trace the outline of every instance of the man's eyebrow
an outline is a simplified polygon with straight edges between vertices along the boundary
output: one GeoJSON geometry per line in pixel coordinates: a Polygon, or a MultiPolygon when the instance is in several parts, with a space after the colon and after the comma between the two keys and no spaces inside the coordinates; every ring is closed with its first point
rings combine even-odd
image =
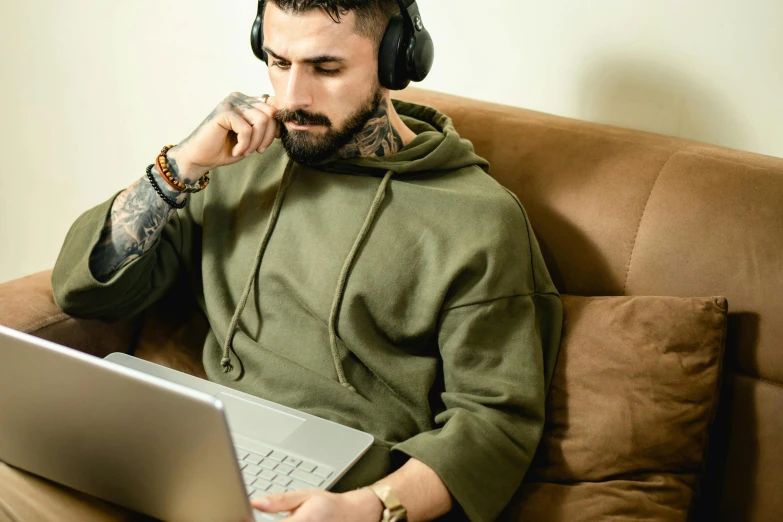
{"type": "MultiPolygon", "coordinates": [[[[321,64],[333,62],[344,62],[344,59],[340,57],[332,55],[323,55],[304,59],[303,62],[310,64],[321,64]]],[[[285,61],[289,61],[289,60],[279,55],[267,47],[264,47],[263,50],[273,57],[278,60],[285,61]]]]}

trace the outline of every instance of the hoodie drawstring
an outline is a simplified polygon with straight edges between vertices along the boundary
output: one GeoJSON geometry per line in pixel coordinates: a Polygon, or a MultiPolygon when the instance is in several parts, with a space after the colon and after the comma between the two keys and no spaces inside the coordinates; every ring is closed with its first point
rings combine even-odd
{"type": "Polygon", "coordinates": [[[239,319],[245,307],[267,246],[271,237],[274,228],[275,228],[285,194],[292,180],[293,164],[289,162],[284,172],[269,219],[268,223],[263,235],[255,258],[253,262],[252,269],[239,303],[230,322],[228,333],[224,342],[221,363],[222,368],[224,373],[230,373],[233,369],[230,352],[232,340],[238,325],[239,319]]]}
{"type": "Polygon", "coordinates": [[[380,183],[374,200],[363,225],[345,261],[338,281],[334,299],[331,310],[328,325],[329,329],[330,345],[339,383],[351,391],[356,392],[355,388],[347,381],[338,350],[337,343],[336,323],[342,301],[349,272],[355,256],[366,237],[376,217],[385,196],[388,183],[394,171],[388,171],[380,183]]]}
{"type": "MultiPolygon", "coordinates": [[[[338,350],[336,324],[343,298],[349,272],[358,251],[367,236],[385,198],[387,186],[394,172],[388,170],[377,189],[375,197],[360,231],[343,265],[338,281],[328,323],[330,347],[335,367],[340,384],[351,391],[356,392],[355,388],[347,380],[338,350]]],[[[252,266],[251,273],[230,323],[228,333],[223,345],[221,364],[224,373],[231,373],[234,367],[231,362],[231,346],[233,338],[238,326],[239,319],[245,307],[267,246],[280,213],[284,196],[292,180],[293,163],[289,162],[280,185],[266,229],[264,233],[252,266]]]]}

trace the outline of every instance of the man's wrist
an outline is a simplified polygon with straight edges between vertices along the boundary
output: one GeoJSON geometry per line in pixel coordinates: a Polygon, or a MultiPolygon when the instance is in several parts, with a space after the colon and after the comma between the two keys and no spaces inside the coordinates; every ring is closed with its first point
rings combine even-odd
{"type": "Polygon", "coordinates": [[[178,202],[182,202],[186,198],[187,194],[172,188],[167,181],[166,181],[156,165],[152,165],[151,173],[158,187],[170,198],[178,202]]]}
{"type": "Polygon", "coordinates": [[[362,520],[375,521],[380,522],[382,518],[384,509],[384,505],[374,492],[368,488],[365,487],[346,493],[351,499],[357,511],[363,513],[362,520]]]}
{"type": "Polygon", "coordinates": [[[178,145],[169,150],[167,154],[169,169],[176,179],[185,184],[191,184],[198,180],[210,170],[199,168],[188,161],[186,153],[178,145]]]}

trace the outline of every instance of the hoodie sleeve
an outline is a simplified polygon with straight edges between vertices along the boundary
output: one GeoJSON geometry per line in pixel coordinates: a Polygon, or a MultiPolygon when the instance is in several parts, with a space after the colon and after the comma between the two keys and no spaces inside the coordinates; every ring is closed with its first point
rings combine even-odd
{"type": "Polygon", "coordinates": [[[107,201],[85,212],[74,222],[66,237],[52,274],[52,285],[55,303],[65,312],[76,317],[112,320],[135,315],[162,297],[177,279],[183,250],[188,250],[190,231],[189,220],[185,218],[183,211],[178,211],[165,227],[160,238],[150,250],[118,271],[106,282],[99,282],[90,271],[89,260],[93,250],[97,244],[117,194],[107,201]]]}
{"type": "Polygon", "coordinates": [[[493,270],[484,271],[471,287],[482,291],[469,290],[465,296],[471,299],[442,309],[438,340],[443,367],[444,390],[440,397],[446,409],[435,416],[436,430],[419,434],[397,445],[392,449],[422,461],[437,473],[469,519],[474,522],[494,521],[512,498],[530,464],[543,431],[546,393],[553,370],[562,327],[562,305],[545,267],[531,230],[525,221],[520,225],[527,227],[528,237],[519,238],[519,227],[504,249],[492,254],[496,260],[493,270]],[[484,290],[492,288],[500,297],[488,297],[484,290]],[[516,291],[503,293],[499,286],[516,291]],[[507,276],[514,273],[512,282],[507,276]],[[498,269],[503,275],[493,274],[498,269]],[[493,281],[504,281],[498,286],[493,281]]]}

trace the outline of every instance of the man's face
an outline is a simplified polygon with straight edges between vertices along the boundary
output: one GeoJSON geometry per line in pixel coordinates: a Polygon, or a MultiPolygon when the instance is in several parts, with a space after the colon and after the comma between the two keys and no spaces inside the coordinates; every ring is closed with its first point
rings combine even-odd
{"type": "Polygon", "coordinates": [[[281,138],[286,149],[293,159],[304,164],[316,162],[334,154],[360,130],[377,110],[383,98],[383,92],[378,82],[376,49],[373,41],[354,32],[355,14],[351,12],[341,15],[339,23],[335,23],[323,9],[315,9],[299,14],[286,13],[268,1],[264,18],[264,47],[269,55],[269,73],[278,103],[278,120],[282,122],[281,138]]]}

